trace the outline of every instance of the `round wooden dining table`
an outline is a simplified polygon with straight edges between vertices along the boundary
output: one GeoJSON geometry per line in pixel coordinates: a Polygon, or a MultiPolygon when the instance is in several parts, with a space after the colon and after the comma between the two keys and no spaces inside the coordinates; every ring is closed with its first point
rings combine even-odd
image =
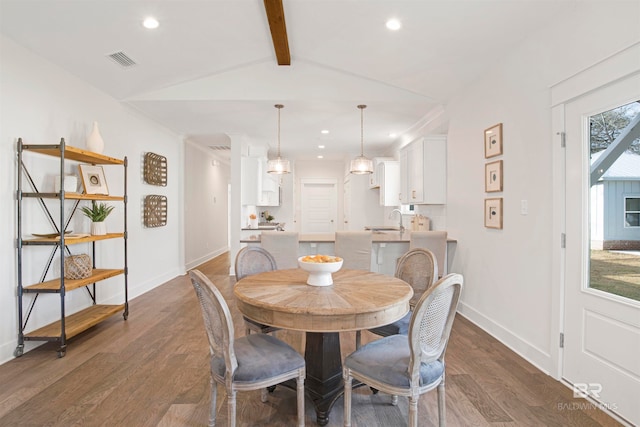
{"type": "Polygon", "coordinates": [[[307,376],[304,384],[307,394],[314,404],[319,425],[327,425],[332,406],[343,393],[342,366],[339,332],[368,329],[389,324],[403,317],[409,310],[409,302],[413,294],[412,286],[395,277],[367,271],[343,269],[333,274],[333,286],[313,286],[306,284],[308,273],[301,269],[271,271],[248,276],[237,282],[234,289],[238,309],[245,316],[257,322],[281,328],[306,332],[305,358],[307,376]]]}

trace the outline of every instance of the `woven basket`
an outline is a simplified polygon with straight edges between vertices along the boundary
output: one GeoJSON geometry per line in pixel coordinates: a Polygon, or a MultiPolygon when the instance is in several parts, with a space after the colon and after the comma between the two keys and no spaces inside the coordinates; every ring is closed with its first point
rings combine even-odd
{"type": "Polygon", "coordinates": [[[65,257],[64,266],[64,276],[66,279],[70,279],[74,280],[87,278],[92,275],[92,270],[91,259],[89,255],[85,254],[78,255],[73,255],[65,257]]]}

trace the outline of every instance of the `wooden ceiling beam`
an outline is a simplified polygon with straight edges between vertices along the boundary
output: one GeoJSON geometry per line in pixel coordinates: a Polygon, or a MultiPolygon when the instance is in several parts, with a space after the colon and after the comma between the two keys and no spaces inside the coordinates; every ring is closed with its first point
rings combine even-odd
{"type": "Polygon", "coordinates": [[[268,20],[273,43],[278,65],[290,65],[291,61],[288,41],[282,0],[264,0],[265,9],[268,20]]]}

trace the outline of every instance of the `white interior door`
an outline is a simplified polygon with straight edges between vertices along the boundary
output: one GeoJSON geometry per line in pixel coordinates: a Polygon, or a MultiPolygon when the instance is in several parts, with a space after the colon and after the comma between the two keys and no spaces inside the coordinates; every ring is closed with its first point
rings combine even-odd
{"type": "Polygon", "coordinates": [[[624,104],[640,99],[640,76],[636,75],[601,88],[565,104],[566,160],[565,178],[566,182],[566,246],[564,314],[564,347],[562,369],[564,379],[574,385],[574,396],[592,398],[604,409],[608,409],[634,424],[640,424],[640,302],[590,288],[590,225],[589,221],[590,203],[590,173],[589,117],[624,104]]]}
{"type": "Polygon", "coordinates": [[[301,180],[301,225],[300,229],[302,233],[330,233],[336,231],[337,211],[337,182],[334,180],[320,179],[316,180],[310,179],[301,180]]]}

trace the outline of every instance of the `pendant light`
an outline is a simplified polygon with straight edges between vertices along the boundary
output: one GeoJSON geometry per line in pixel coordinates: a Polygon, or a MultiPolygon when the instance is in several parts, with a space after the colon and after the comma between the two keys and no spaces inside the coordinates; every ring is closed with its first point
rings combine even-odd
{"type": "Polygon", "coordinates": [[[373,173],[373,164],[372,160],[364,156],[364,150],[363,127],[363,112],[367,105],[358,105],[357,108],[359,108],[361,112],[361,154],[350,162],[350,173],[355,174],[369,174],[373,173]]]}
{"type": "Polygon", "coordinates": [[[267,173],[276,174],[286,174],[290,173],[290,164],[289,160],[281,158],[280,147],[280,111],[284,106],[281,104],[276,104],[274,107],[278,109],[278,127],[277,140],[278,144],[277,149],[277,158],[272,160],[268,160],[267,167],[267,173]]]}

